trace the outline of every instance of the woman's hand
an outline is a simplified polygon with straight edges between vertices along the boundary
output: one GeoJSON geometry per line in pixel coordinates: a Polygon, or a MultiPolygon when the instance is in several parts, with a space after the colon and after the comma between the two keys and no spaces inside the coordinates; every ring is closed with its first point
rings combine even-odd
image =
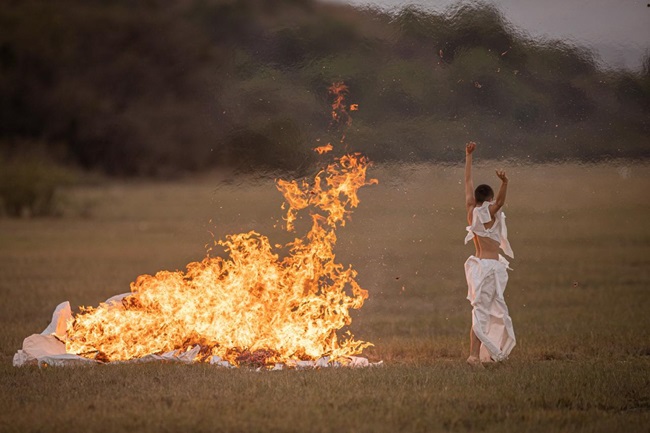
{"type": "Polygon", "coordinates": [[[503,183],[508,183],[508,178],[505,171],[503,170],[496,170],[496,174],[503,183]]]}
{"type": "Polygon", "coordinates": [[[475,149],[476,147],[476,143],[474,142],[468,142],[466,145],[466,155],[470,155],[475,149]]]}

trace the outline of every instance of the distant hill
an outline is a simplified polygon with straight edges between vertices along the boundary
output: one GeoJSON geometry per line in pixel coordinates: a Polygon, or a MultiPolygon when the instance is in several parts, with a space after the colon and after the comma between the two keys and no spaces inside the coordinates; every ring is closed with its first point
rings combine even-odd
{"type": "Polygon", "coordinates": [[[465,140],[480,141],[484,157],[545,161],[557,159],[595,160],[613,157],[642,158],[650,157],[650,59],[646,58],[643,72],[599,70],[589,50],[557,41],[538,43],[516,34],[493,6],[460,7],[454,15],[437,15],[409,7],[396,14],[304,0],[282,0],[72,1],[24,0],[5,1],[0,11],[0,150],[5,156],[42,151],[63,162],[116,175],[166,176],[224,166],[245,170],[260,169],[301,170],[315,162],[314,147],[332,140],[337,153],[346,150],[338,143],[341,128],[330,124],[330,83],[342,80],[351,88],[347,100],[359,106],[345,140],[350,150],[362,151],[375,160],[420,161],[457,161],[465,140]]]}

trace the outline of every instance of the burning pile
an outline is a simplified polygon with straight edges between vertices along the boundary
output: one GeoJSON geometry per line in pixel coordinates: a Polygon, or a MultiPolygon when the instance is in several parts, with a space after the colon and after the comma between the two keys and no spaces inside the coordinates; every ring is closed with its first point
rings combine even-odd
{"type": "MultiPolygon", "coordinates": [[[[287,230],[292,230],[299,211],[308,210],[311,218],[311,228],[304,237],[299,237],[285,246],[288,254],[282,259],[265,236],[254,232],[232,235],[220,242],[230,258],[208,257],[202,261],[190,263],[185,272],[162,271],[153,276],[141,275],[131,286],[131,293],[93,308],[84,308],[74,318],[64,312],[63,319],[54,318],[53,323],[43,334],[48,338],[57,338],[65,343],[64,358],[73,356],[105,362],[137,360],[162,354],[175,359],[216,362],[237,365],[269,366],[280,363],[289,365],[322,359],[341,360],[359,353],[372,344],[356,340],[349,332],[341,339],[336,333],[351,322],[350,309],[360,309],[368,293],[357,284],[355,271],[336,262],[333,248],[336,242],[335,228],[342,225],[359,202],[357,192],[360,187],[377,182],[366,178],[368,159],[358,154],[349,154],[335,159],[311,181],[277,181],[277,188],[285,197],[287,230]]],[[[29,348],[40,343],[28,342],[29,337],[13,362],[18,365],[31,362],[29,348]]],[[[341,100],[337,97],[334,114],[340,112],[341,100]]],[[[333,91],[340,92],[348,89],[332,86],[333,91]]],[[[315,149],[322,153],[333,149],[329,143],[326,150],[315,149]]]]}

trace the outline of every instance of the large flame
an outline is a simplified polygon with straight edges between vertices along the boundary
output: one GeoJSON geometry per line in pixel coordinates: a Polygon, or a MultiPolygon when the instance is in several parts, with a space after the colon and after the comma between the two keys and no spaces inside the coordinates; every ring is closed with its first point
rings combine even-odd
{"type": "Polygon", "coordinates": [[[333,248],[336,241],[335,228],[344,224],[350,212],[359,202],[357,192],[360,187],[377,181],[366,179],[367,159],[359,154],[341,156],[314,177],[313,182],[277,180],[277,187],[283,193],[287,205],[286,227],[291,230],[299,210],[309,209],[312,221],[311,228],[305,236],[286,245],[288,253],[283,259],[273,249],[267,237],[254,232],[232,235],[219,242],[230,255],[227,259],[208,257],[202,261],[190,263],[185,272],[159,272],[154,276],[142,275],[131,286],[131,294],[118,305],[101,304],[96,308],[85,308],[68,323],[67,352],[108,361],[127,360],[173,350],[185,351],[196,345],[201,345],[200,359],[206,359],[211,355],[217,355],[237,365],[253,358],[263,364],[312,359],[329,356],[335,359],[360,353],[369,343],[355,340],[349,332],[340,339],[336,332],[351,323],[350,310],[361,308],[368,293],[357,284],[355,270],[336,263],[333,248]]]}

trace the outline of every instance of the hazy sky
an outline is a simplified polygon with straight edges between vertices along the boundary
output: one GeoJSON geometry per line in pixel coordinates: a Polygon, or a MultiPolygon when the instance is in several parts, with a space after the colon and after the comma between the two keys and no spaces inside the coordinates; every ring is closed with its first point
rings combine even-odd
{"type": "MultiPolygon", "coordinates": [[[[650,52],[650,0],[485,0],[484,3],[491,3],[497,6],[514,26],[535,38],[545,38],[569,40],[594,49],[605,64],[616,68],[624,67],[639,70],[642,57],[650,52]]],[[[366,6],[370,5],[386,8],[394,8],[414,4],[426,9],[442,10],[448,6],[460,2],[452,0],[421,0],[417,1],[399,0],[328,0],[344,3],[366,6]]]]}

